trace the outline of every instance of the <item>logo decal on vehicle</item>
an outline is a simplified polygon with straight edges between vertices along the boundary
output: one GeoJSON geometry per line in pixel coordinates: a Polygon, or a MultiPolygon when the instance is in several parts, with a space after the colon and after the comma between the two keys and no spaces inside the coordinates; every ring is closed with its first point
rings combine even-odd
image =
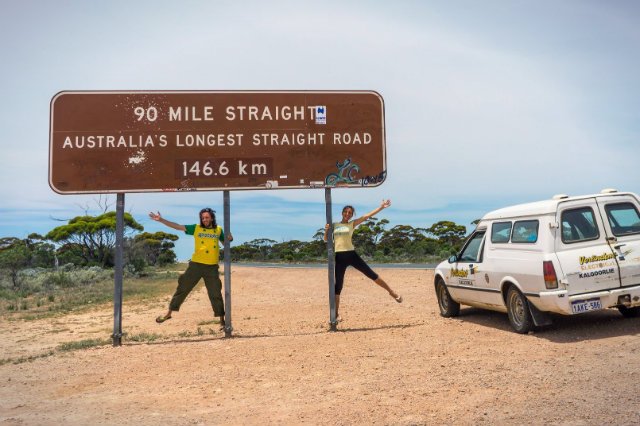
{"type": "Polygon", "coordinates": [[[608,261],[591,264],[586,264],[580,265],[580,269],[584,271],[602,268],[608,267],[615,266],[616,262],[612,260],[608,261]]]}
{"type": "Polygon", "coordinates": [[[454,277],[462,277],[464,278],[468,276],[468,272],[466,270],[462,269],[457,269],[455,268],[451,270],[451,276],[454,277]]]}
{"type": "Polygon", "coordinates": [[[584,256],[580,256],[579,260],[581,265],[588,263],[605,261],[616,258],[615,254],[611,253],[604,253],[601,255],[595,255],[588,257],[584,256]]]}

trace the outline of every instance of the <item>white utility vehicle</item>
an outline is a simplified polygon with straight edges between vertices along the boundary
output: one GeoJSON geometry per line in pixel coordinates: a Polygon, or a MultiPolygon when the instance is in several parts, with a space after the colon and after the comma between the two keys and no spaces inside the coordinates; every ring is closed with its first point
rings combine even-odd
{"type": "Polygon", "coordinates": [[[551,325],[550,313],[570,315],[608,308],[617,308],[624,317],[638,317],[640,312],[640,199],[636,194],[608,189],[598,194],[579,196],[556,195],[550,200],[513,206],[493,211],[483,217],[458,254],[439,264],[436,269],[434,283],[441,316],[452,317],[459,314],[461,304],[507,313],[512,327],[519,333],[527,333],[535,326],[551,325]]]}

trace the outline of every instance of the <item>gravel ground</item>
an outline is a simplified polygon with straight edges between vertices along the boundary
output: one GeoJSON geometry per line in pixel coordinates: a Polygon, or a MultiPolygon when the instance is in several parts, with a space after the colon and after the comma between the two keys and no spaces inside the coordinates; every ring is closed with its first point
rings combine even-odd
{"type": "Polygon", "coordinates": [[[23,360],[0,365],[0,425],[101,424],[140,425],[227,424],[393,424],[406,425],[439,424],[538,424],[543,425],[640,424],[640,319],[624,319],[615,309],[569,317],[555,316],[553,326],[522,336],[511,331],[506,315],[463,307],[460,318],[440,318],[429,270],[377,269],[381,276],[405,298],[400,305],[377,286],[353,270],[348,271],[342,296],[341,321],[337,332],[329,331],[327,270],[232,267],[232,339],[219,331],[201,283],[172,319],[160,325],[153,320],[164,311],[171,295],[150,303],[123,306],[123,345],[62,352],[54,349],[62,343],[109,337],[113,326],[113,307],[97,307],[93,311],[45,320],[15,321],[0,318],[1,359],[23,360]]]}

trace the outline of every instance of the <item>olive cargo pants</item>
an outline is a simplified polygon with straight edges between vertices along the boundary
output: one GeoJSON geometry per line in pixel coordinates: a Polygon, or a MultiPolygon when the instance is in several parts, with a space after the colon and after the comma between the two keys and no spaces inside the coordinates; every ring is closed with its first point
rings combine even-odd
{"type": "Polygon", "coordinates": [[[224,304],[222,296],[222,284],[219,275],[219,264],[209,265],[190,261],[187,270],[178,278],[178,286],[168,308],[173,311],[179,311],[181,305],[187,296],[194,288],[201,278],[203,278],[208,294],[210,302],[216,317],[220,317],[224,316],[224,304]]]}

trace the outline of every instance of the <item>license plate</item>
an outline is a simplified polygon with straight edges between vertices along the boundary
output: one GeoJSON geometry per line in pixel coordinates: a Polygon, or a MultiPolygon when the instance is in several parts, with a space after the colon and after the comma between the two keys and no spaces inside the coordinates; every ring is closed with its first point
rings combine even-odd
{"type": "Polygon", "coordinates": [[[577,314],[602,309],[601,299],[597,298],[592,299],[584,300],[572,302],[571,306],[573,314],[577,314]]]}

